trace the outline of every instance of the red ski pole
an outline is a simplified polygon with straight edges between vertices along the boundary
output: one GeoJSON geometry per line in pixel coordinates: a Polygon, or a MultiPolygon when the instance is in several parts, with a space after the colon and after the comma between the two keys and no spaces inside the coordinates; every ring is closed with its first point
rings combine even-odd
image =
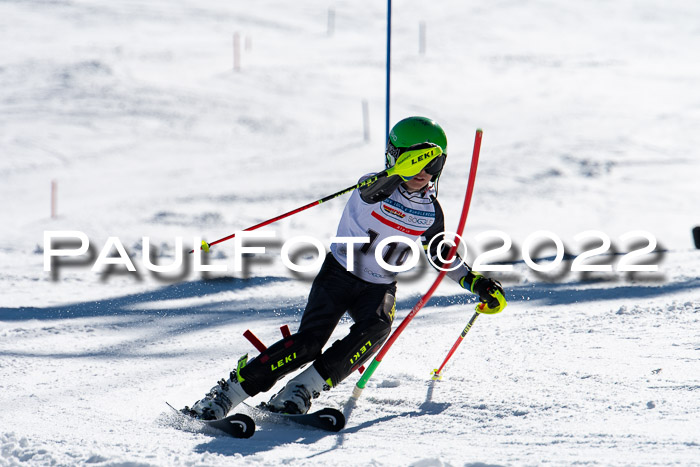
{"type": "Polygon", "coordinates": [[[480,314],[494,314],[499,313],[504,309],[507,304],[504,297],[500,291],[497,291],[493,294],[500,304],[494,308],[490,308],[486,303],[482,302],[477,305],[475,309],[476,311],[448,353],[441,366],[437,369],[433,370],[432,380],[440,380],[442,376],[441,372],[448,361],[452,356],[480,314]]]}
{"type": "MultiPolygon", "coordinates": [[[[242,230],[245,231],[252,231],[270,224],[308,209],[345,194],[363,186],[373,183],[380,178],[386,176],[386,171],[385,171],[362,182],[330,195],[272,218],[242,230]]],[[[208,252],[210,247],[236,237],[236,233],[232,234],[208,243],[204,241],[202,241],[201,249],[208,252]]],[[[188,252],[193,253],[194,249],[188,252]]]]}
{"type": "MultiPolygon", "coordinates": [[[[404,152],[394,166],[362,181],[354,185],[290,211],[247,228],[242,231],[252,231],[270,224],[346,194],[355,190],[375,183],[378,179],[395,175],[402,177],[410,177],[417,174],[430,162],[443,154],[441,148],[435,145],[431,145],[427,147],[422,147],[404,152]]],[[[202,241],[201,249],[208,252],[210,247],[235,237],[236,233],[232,234],[211,242],[202,241]]],[[[189,250],[190,255],[195,250],[189,250]]]]}
{"type": "Polygon", "coordinates": [[[450,350],[441,365],[438,369],[433,370],[432,380],[440,380],[442,376],[441,372],[448,361],[452,356],[468,332],[471,328],[478,317],[480,313],[476,311],[450,350]]]}

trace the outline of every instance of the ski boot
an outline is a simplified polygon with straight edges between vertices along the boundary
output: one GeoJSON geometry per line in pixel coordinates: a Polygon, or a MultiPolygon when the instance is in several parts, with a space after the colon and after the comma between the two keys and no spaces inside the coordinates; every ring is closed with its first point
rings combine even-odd
{"type": "Polygon", "coordinates": [[[311,399],[319,397],[321,391],[330,389],[330,386],[312,365],[306,370],[289,381],[282,390],[270,399],[266,406],[268,410],[288,414],[307,414],[311,406],[311,399]]]}
{"type": "Polygon", "coordinates": [[[238,372],[247,363],[247,354],[239,360],[237,370],[231,371],[228,380],[221,379],[205,396],[204,398],[196,402],[191,408],[186,406],[181,412],[194,418],[202,420],[218,420],[226,417],[230,410],[250,396],[243,390],[238,377],[238,372]]]}

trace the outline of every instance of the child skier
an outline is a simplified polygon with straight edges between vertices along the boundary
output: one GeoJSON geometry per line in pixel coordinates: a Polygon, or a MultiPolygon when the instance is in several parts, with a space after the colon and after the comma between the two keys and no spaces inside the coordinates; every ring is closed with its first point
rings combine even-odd
{"type": "MultiPolygon", "coordinates": [[[[369,237],[369,242],[351,245],[352,251],[348,251],[348,244],[334,243],[312,285],[307,304],[297,333],[278,341],[249,362],[243,357],[227,380],[222,379],[205,397],[182,412],[203,420],[222,419],[234,407],[249,397],[268,390],[284,376],[311,362],[309,367],[289,381],[282,390],[271,398],[267,406],[270,410],[293,414],[308,413],[312,399],[341,382],[375,353],[389,335],[395,311],[396,274],[382,268],[375,258],[375,247],[386,237],[400,235],[414,241],[420,237],[426,253],[434,264],[441,264],[436,245],[428,251],[430,240],[444,232],[444,215],[437,198],[436,185],[447,156],[447,140],[443,129],[431,119],[420,117],[409,117],[397,123],[391,130],[385,156],[387,169],[393,167],[400,155],[407,150],[438,145],[444,154],[428,162],[421,172],[407,180],[395,174],[353,192],[344,210],[337,231],[337,237],[369,237]],[[348,334],[323,352],[323,348],[346,311],[354,321],[348,334]]],[[[447,274],[464,288],[479,295],[480,300],[495,310],[500,305],[494,294],[503,290],[498,282],[484,277],[464,264],[447,274]]],[[[399,242],[388,244],[380,254],[387,265],[401,265],[410,253],[408,245],[399,242]]]]}

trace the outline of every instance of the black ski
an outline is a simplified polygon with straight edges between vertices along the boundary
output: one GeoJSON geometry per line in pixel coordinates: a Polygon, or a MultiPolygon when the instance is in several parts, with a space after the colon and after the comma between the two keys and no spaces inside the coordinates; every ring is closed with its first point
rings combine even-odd
{"type": "Polygon", "coordinates": [[[260,413],[264,420],[283,421],[289,421],[297,424],[321,429],[326,431],[337,432],[344,428],[346,420],[344,414],[337,409],[329,408],[324,408],[317,411],[305,414],[288,414],[272,411],[267,404],[263,403],[255,407],[249,405],[255,412],[260,413]]]}
{"type": "Polygon", "coordinates": [[[252,418],[244,414],[237,413],[219,420],[203,421],[204,424],[225,432],[235,438],[250,438],[255,433],[255,423],[252,418]]]}
{"type": "Polygon", "coordinates": [[[183,421],[198,423],[207,426],[220,430],[235,438],[250,438],[255,432],[255,423],[252,418],[247,415],[239,413],[231,415],[219,420],[202,420],[192,417],[181,411],[174,408],[173,406],[166,402],[169,407],[180,416],[183,421]]]}

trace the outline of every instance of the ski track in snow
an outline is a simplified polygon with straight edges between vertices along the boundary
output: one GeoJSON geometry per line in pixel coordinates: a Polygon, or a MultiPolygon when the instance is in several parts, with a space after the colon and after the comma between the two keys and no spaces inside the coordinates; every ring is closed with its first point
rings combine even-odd
{"type": "MultiPolygon", "coordinates": [[[[73,0],[60,2],[0,2],[0,254],[0,466],[37,465],[155,466],[244,465],[409,465],[413,467],[519,465],[700,465],[700,250],[693,250],[689,230],[696,224],[700,173],[697,90],[700,6],[656,0],[560,4],[544,2],[477,4],[452,0],[431,8],[415,0],[395,4],[392,58],[392,122],[412,114],[430,115],[445,127],[450,141],[449,162],[440,182],[440,199],[452,228],[462,201],[475,128],[484,127],[484,143],[466,237],[470,261],[483,246],[473,236],[489,229],[506,231],[513,239],[514,272],[493,274],[503,280],[510,304],[503,314],[479,317],[437,383],[429,378],[471,317],[475,298],[445,282],[389,352],[356,405],[348,403],[357,374],[315,402],[344,410],[349,422],[339,434],[261,421],[253,438],[238,440],[192,426],[179,428],[165,403],[190,405],[231,370],[240,355],[257,353],[241,335],[248,328],[268,345],[278,339],[280,324],[298,325],[313,274],[290,275],[278,260],[281,241],[300,234],[331,238],[344,205],[343,197],[273,225],[277,235],[243,273],[153,275],[143,267],[143,236],[150,236],[155,260],[167,265],[177,257],[173,237],[182,236],[186,251],[197,235],[213,240],[339,190],[383,164],[385,3],[335,1],[335,32],[327,35],[328,7],[311,2],[257,2],[255,9],[244,3],[73,0]],[[634,248],[619,237],[635,229],[652,232],[664,252],[644,257],[661,265],[659,273],[566,273],[570,260],[550,274],[534,274],[518,255],[528,234],[543,229],[557,233],[573,256],[587,249],[573,237],[591,228],[607,234],[618,254],[634,248]],[[43,272],[43,233],[48,230],[83,230],[91,240],[89,260],[43,272]],[[120,238],[139,272],[92,272],[89,267],[110,235],[120,238]],[[232,72],[232,32],[241,33],[241,72],[232,72]],[[50,180],[58,182],[58,218],[49,218],[50,180]],[[370,142],[363,141],[361,100],[370,106],[370,142]],[[418,22],[427,25],[427,54],[418,54],[418,22]]],[[[435,277],[424,263],[400,279],[396,326],[435,277]]],[[[209,255],[211,263],[232,266],[232,247],[224,242],[209,255]]],[[[329,342],[341,337],[351,325],[345,317],[329,342]]],[[[621,255],[601,257],[617,266],[621,255]]]]}

